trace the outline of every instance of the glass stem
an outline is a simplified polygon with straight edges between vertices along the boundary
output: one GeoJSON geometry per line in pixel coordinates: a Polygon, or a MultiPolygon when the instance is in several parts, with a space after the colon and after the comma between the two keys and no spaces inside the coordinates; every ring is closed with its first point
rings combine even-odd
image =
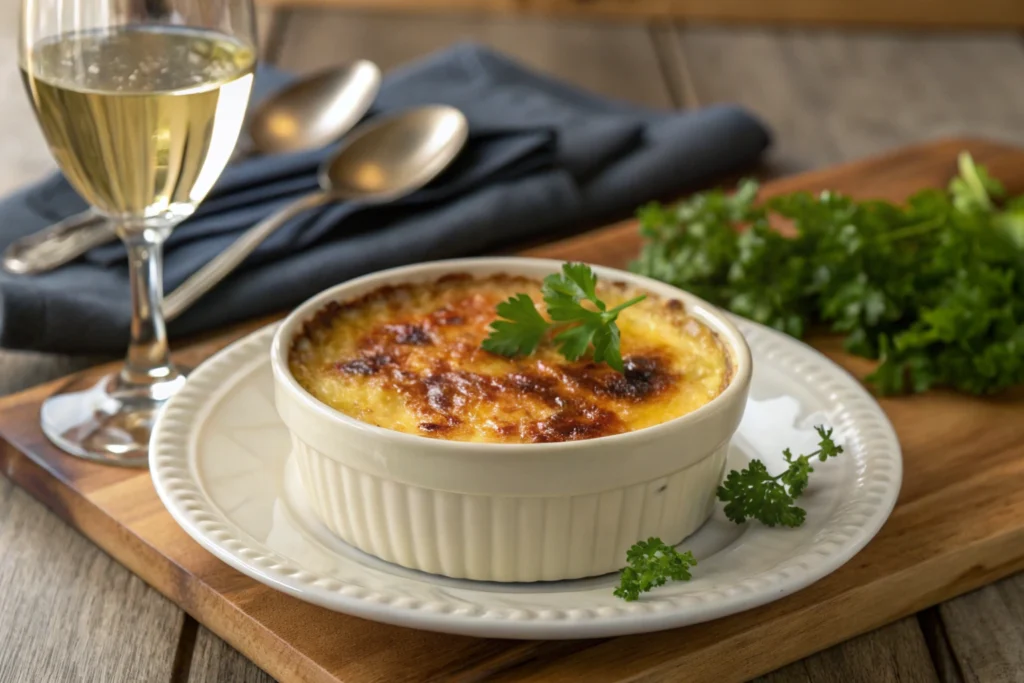
{"type": "Polygon", "coordinates": [[[165,324],[162,311],[163,293],[162,270],[162,247],[170,231],[169,227],[145,226],[119,226],[118,233],[128,252],[132,308],[131,337],[126,362],[121,372],[121,381],[133,385],[154,385],[176,377],[178,373],[170,362],[165,324]]]}

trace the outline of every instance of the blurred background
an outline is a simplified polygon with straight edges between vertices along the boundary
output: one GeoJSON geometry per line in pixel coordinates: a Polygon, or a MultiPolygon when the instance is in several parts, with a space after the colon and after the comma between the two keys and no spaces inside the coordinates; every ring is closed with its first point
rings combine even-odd
{"type": "MultiPolygon", "coordinates": [[[[738,102],[761,116],[775,134],[775,144],[762,175],[786,174],[862,156],[921,139],[963,134],[1013,141],[1024,140],[1024,3],[1019,0],[586,0],[306,0],[301,4],[260,4],[259,13],[263,58],[299,73],[356,58],[372,59],[386,69],[457,42],[474,41],[496,48],[536,68],[602,94],[661,108],[691,108],[717,102],[738,102]]],[[[53,164],[32,119],[15,67],[18,0],[0,0],[0,62],[11,65],[0,70],[0,146],[8,160],[0,169],[0,194],[50,171],[53,164]]]]}
{"type": "Polygon", "coordinates": [[[470,40],[493,46],[532,66],[599,93],[657,107],[691,108],[717,102],[738,102],[760,115],[775,133],[775,148],[769,158],[772,174],[790,173],[873,153],[916,140],[957,133],[1024,141],[1024,33],[1024,2],[1017,0],[624,0],[323,0],[300,7],[264,6],[261,12],[265,57],[285,68],[301,71],[356,57],[372,59],[385,69],[458,41],[470,40]]]}

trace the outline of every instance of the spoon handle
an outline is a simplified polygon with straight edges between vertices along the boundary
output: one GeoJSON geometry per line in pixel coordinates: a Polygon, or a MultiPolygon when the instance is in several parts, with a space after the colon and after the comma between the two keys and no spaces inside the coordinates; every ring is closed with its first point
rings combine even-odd
{"type": "MultiPolygon", "coordinates": [[[[33,275],[56,269],[78,258],[95,247],[114,241],[116,236],[111,224],[103,217],[88,209],[55,223],[40,231],[14,241],[3,251],[2,264],[4,269],[13,274],[33,275]]],[[[240,161],[258,154],[253,146],[239,143],[232,157],[232,162],[240,161]]]]}
{"type": "Polygon", "coordinates": [[[176,318],[232,272],[263,242],[273,233],[301,212],[326,204],[334,199],[330,193],[318,192],[300,198],[251,228],[223,251],[216,256],[165,298],[164,305],[164,318],[169,321],[176,318]]]}
{"type": "Polygon", "coordinates": [[[16,240],[4,250],[2,263],[5,270],[17,274],[36,274],[54,269],[75,259],[95,247],[115,240],[116,236],[109,222],[89,209],[62,220],[41,231],[16,240]]]}

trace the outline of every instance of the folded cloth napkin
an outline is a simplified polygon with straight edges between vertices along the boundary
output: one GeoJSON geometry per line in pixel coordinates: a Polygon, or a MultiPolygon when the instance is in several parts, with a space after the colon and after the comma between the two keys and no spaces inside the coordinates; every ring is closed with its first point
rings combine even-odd
{"type": "MultiPolygon", "coordinates": [[[[581,229],[624,217],[645,201],[667,197],[753,163],[769,143],[769,135],[759,122],[737,107],[719,106],[691,112],[660,112],[598,97],[531,71],[486,48],[467,44],[441,52],[387,76],[370,116],[430,103],[450,104],[464,111],[470,126],[469,144],[450,170],[428,187],[393,204],[371,208],[342,202],[299,217],[266,241],[232,277],[217,287],[171,325],[172,335],[188,334],[291,307],[328,286],[368,272],[419,261],[476,254],[552,233],[581,229]]],[[[130,318],[127,266],[123,247],[116,243],[94,249],[83,259],[51,273],[31,277],[0,274],[0,347],[60,352],[117,352],[126,345],[130,318]]],[[[230,166],[196,214],[175,229],[165,248],[165,290],[170,291],[257,221],[317,186],[316,169],[334,149],[249,159],[230,166]]],[[[0,202],[0,247],[86,207],[59,174],[0,202]]],[[[286,74],[264,68],[258,73],[253,97],[256,102],[289,80],[286,74]]]]}

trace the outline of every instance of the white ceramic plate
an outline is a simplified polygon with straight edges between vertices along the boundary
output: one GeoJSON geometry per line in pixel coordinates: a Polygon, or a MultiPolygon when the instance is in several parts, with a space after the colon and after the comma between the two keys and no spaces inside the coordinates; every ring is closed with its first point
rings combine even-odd
{"type": "Polygon", "coordinates": [[[807,522],[799,529],[770,529],[754,522],[739,526],[727,521],[720,510],[680,547],[692,550],[699,560],[691,582],[666,585],[629,604],[611,595],[617,575],[572,581],[532,584],[501,584],[449,579],[398,567],[361,553],[334,537],[310,512],[289,459],[290,439],[274,408],[269,352],[274,327],[264,328],[220,352],[194,371],[183,390],[168,403],[156,426],[151,449],[151,469],[156,490],[173,517],[202,546],[233,567],[267,585],[323,607],[374,620],[430,630],[487,637],[538,639],[603,637],[671,628],[713,619],[768,603],[809,585],[843,565],[876,534],[891,511],[899,491],[902,468],[899,445],[892,428],[879,406],[850,375],[810,347],[762,326],[736,319],[752,350],[755,369],[746,413],[731,447],[727,469],[743,467],[750,458],[761,458],[773,472],[783,469],[782,448],[806,452],[817,444],[814,424],[831,424],[847,453],[826,463],[815,463],[811,483],[799,504],[807,510],[807,522]]]}

